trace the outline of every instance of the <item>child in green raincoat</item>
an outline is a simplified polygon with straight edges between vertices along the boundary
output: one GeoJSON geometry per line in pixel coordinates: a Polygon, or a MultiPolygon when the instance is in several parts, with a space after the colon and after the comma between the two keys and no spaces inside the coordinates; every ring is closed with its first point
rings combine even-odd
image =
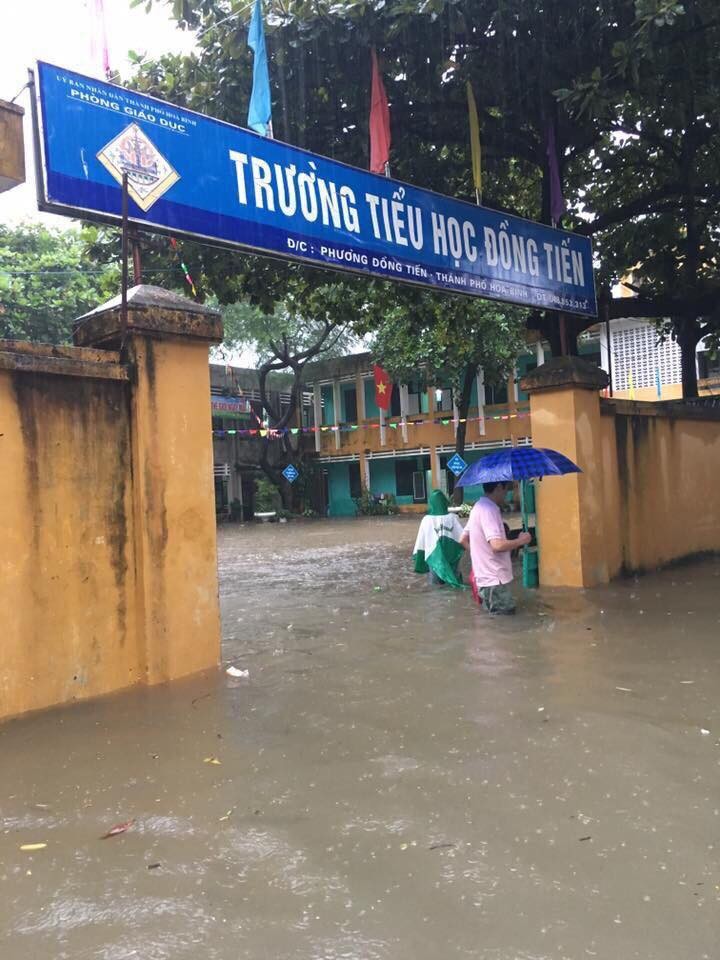
{"type": "Polygon", "coordinates": [[[459,543],[463,533],[463,528],[457,516],[448,512],[449,501],[443,492],[437,489],[432,491],[429,498],[427,515],[423,518],[417,536],[413,554],[414,568],[416,573],[428,573],[431,583],[444,583],[457,588],[463,588],[462,577],[457,567],[465,548],[459,543]]]}

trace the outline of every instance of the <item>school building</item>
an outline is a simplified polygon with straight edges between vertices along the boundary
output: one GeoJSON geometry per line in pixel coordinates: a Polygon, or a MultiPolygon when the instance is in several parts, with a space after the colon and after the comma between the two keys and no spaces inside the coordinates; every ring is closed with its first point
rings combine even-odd
{"type": "MultiPolygon", "coordinates": [[[[313,501],[330,517],[353,516],[363,487],[377,498],[393,496],[401,512],[422,512],[433,487],[452,492],[455,477],[446,464],[454,454],[460,421],[456,400],[448,383],[422,388],[415,382],[394,385],[387,415],[376,407],[371,355],[362,353],[307,365],[301,405],[292,422],[308,430],[302,437],[303,450],[321,464],[321,486],[313,501]]],[[[673,340],[660,341],[654,325],[630,318],[611,321],[609,338],[604,323],[589,329],[579,340],[579,354],[610,374],[610,386],[604,393],[617,399],[645,401],[672,400],[681,397],[680,350],[673,340]]],[[[214,437],[216,499],[219,514],[228,513],[234,501],[240,515],[249,520],[257,469],[246,455],[249,446],[258,442],[233,430],[259,426],[251,405],[259,399],[257,371],[212,365],[212,402],[214,437]]],[[[488,383],[481,369],[476,372],[467,419],[464,459],[468,463],[505,446],[533,442],[528,398],[521,388],[522,378],[550,358],[548,346],[529,336],[526,350],[518,357],[513,373],[505,383],[488,383]]],[[[697,355],[700,394],[720,393],[720,365],[700,343],[697,355]]],[[[276,408],[284,412],[290,402],[291,377],[273,373],[269,379],[276,408]]],[[[483,491],[471,487],[465,490],[465,501],[472,503],[483,491]]]]}

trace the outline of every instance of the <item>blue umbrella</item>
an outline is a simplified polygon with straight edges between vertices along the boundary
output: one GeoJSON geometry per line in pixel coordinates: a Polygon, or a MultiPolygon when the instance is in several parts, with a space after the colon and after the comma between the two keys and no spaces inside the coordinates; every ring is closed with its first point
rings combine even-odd
{"type": "Polygon", "coordinates": [[[556,476],[571,473],[582,472],[579,467],[563,454],[548,448],[537,448],[530,446],[519,446],[506,448],[482,458],[468,467],[457,482],[457,486],[467,486],[489,482],[524,480],[546,476],[556,476]]]}

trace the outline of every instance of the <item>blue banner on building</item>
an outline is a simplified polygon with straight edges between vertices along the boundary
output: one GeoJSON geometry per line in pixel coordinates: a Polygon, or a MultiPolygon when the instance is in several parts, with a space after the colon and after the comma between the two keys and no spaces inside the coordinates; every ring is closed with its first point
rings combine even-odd
{"type": "Polygon", "coordinates": [[[146,227],[314,264],[524,305],[596,316],[591,244],[587,238],[493,211],[360,170],[155,99],[40,62],[38,66],[44,164],[44,207],[72,214],[119,222],[123,171],[128,173],[130,219],[146,227]]]}

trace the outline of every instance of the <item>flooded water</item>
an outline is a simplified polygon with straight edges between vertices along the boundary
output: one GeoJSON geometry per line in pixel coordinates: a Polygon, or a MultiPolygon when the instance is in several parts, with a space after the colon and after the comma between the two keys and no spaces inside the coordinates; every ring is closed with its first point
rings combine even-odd
{"type": "Polygon", "coordinates": [[[444,960],[451,957],[490,960],[715,960],[720,954],[720,564],[708,561],[590,592],[542,591],[523,596],[518,616],[495,621],[474,608],[468,595],[431,587],[409,570],[416,521],[375,519],[222,529],[219,533],[225,664],[250,673],[248,677],[211,676],[22,719],[0,727],[0,956],[5,960],[444,960]],[[125,833],[100,840],[111,826],[134,820],[125,833]]]}

